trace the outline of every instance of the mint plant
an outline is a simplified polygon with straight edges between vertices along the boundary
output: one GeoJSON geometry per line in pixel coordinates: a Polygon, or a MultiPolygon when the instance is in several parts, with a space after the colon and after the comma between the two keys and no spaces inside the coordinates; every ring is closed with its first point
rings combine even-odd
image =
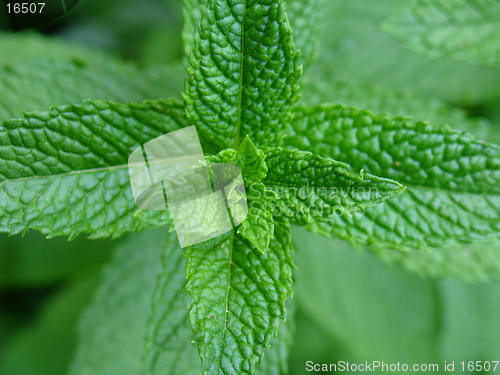
{"type": "MultiPolygon", "coordinates": [[[[488,121],[471,120],[460,110],[437,101],[421,99],[409,94],[380,91],[350,83],[326,83],[306,78],[302,102],[300,98],[300,79],[304,68],[314,60],[323,1],[240,0],[185,0],[183,39],[187,72],[182,98],[165,98],[179,92],[170,82],[172,71],[161,67],[140,69],[96,52],[65,56],[56,62],[45,61],[37,67],[45,74],[29,76],[33,63],[6,65],[0,72],[0,90],[10,93],[1,101],[0,156],[0,231],[13,235],[35,230],[49,238],[63,236],[73,239],[84,233],[89,239],[118,238],[130,233],[146,232],[128,237],[105,268],[94,300],[79,320],[79,345],[69,371],[70,375],[97,374],[286,374],[289,349],[294,332],[293,277],[294,270],[292,226],[303,226],[310,232],[367,246],[382,258],[436,277],[445,269],[438,257],[450,253],[451,274],[467,278],[470,264],[487,267],[488,259],[463,260],[447,251],[456,245],[497,240],[500,233],[500,152],[488,121]],[[157,137],[195,124],[208,163],[233,163],[241,169],[247,191],[249,215],[241,225],[215,239],[191,246],[183,254],[174,235],[174,227],[168,211],[149,211],[138,209],[131,190],[127,159],[134,150],[157,137]],[[346,89],[354,106],[334,103],[336,99],[314,104],[316,98],[340,96],[346,89]],[[25,87],[27,78],[32,86],[47,93],[40,96],[25,87]],[[487,141],[478,140],[470,133],[482,130],[487,141]],[[20,111],[44,106],[51,109],[25,112],[22,119],[20,111]],[[419,258],[423,252],[437,254],[435,259],[419,258]],[[442,122],[457,122],[457,131],[442,122]],[[379,104],[368,103],[374,97],[381,99],[379,104]],[[288,20],[287,9],[297,16],[288,20]],[[82,96],[95,98],[81,103],[82,96]],[[419,120],[435,119],[434,124],[419,120]]],[[[448,39],[434,35],[434,9],[441,0],[421,2],[383,25],[391,34],[409,41],[410,47],[434,58],[440,55],[498,66],[497,51],[487,38],[498,39],[493,30],[470,49],[459,51],[456,40],[461,34],[451,33],[448,39]],[[427,15],[409,23],[409,12],[427,15]],[[414,28],[421,30],[415,40],[414,28]]],[[[450,12],[467,2],[449,1],[450,12]]],[[[460,19],[465,24],[476,22],[473,16],[460,19]]]]}

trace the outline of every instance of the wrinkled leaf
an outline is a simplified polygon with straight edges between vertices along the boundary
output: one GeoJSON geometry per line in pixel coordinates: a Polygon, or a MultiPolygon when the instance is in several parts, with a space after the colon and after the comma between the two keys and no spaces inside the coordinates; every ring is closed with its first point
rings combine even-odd
{"type": "Polygon", "coordinates": [[[427,246],[439,246],[462,242],[472,242],[497,238],[500,233],[500,207],[499,194],[500,162],[498,146],[486,142],[476,141],[472,135],[453,131],[447,126],[433,126],[423,123],[414,123],[405,118],[386,115],[375,116],[371,112],[339,106],[326,105],[310,108],[300,108],[296,110],[293,124],[294,134],[284,139],[288,145],[311,151],[341,161],[348,162],[354,167],[377,175],[395,179],[409,187],[406,193],[365,211],[363,215],[348,217],[336,217],[328,223],[317,223],[315,230],[334,234],[342,238],[361,243],[403,249],[408,247],[423,248],[427,246]]]}
{"type": "Polygon", "coordinates": [[[133,216],[137,208],[133,198],[127,164],[130,153],[142,144],[166,133],[187,126],[182,111],[182,104],[172,100],[125,105],[105,102],[90,101],[83,105],[56,107],[47,112],[34,112],[26,114],[24,120],[13,120],[5,122],[0,130],[0,143],[2,151],[0,155],[0,231],[12,234],[23,233],[31,227],[48,236],[68,235],[74,237],[83,232],[95,238],[112,236],[116,237],[128,231],[139,231],[146,228],[145,224],[133,216]]]}
{"type": "Polygon", "coordinates": [[[291,293],[291,270],[292,266],[290,228],[285,224],[275,225],[275,238],[266,252],[262,253],[231,231],[215,239],[190,247],[187,254],[188,262],[186,269],[188,280],[187,288],[192,296],[189,315],[192,328],[199,335],[196,339],[202,363],[201,374],[208,375],[212,374],[239,373],[253,374],[264,353],[263,349],[269,345],[271,338],[278,333],[279,319],[286,320],[285,300],[291,293]]]}
{"type": "Polygon", "coordinates": [[[190,122],[196,125],[199,133],[216,152],[231,147],[236,149],[247,134],[258,145],[271,143],[277,136],[277,132],[286,122],[289,117],[289,108],[299,99],[297,82],[301,74],[298,64],[299,55],[295,47],[288,21],[281,1],[259,0],[255,2],[219,0],[210,0],[207,4],[199,28],[195,33],[192,60],[185,87],[186,114],[190,122]]]}
{"type": "Polygon", "coordinates": [[[286,150],[279,148],[271,148],[266,153],[266,160],[269,170],[265,181],[266,187],[278,196],[277,207],[272,208],[274,215],[301,225],[311,224],[317,221],[327,221],[334,216],[358,214],[365,209],[376,205],[404,191],[405,187],[394,181],[365,173],[356,174],[351,172],[348,165],[307,152],[286,150]]]}
{"type": "MultiPolygon", "coordinates": [[[[155,375],[172,374],[199,375],[201,362],[196,346],[192,342],[194,334],[188,324],[189,312],[187,308],[191,297],[184,289],[186,285],[185,273],[184,269],[186,262],[177,243],[176,235],[171,235],[165,250],[162,254],[162,271],[157,279],[152,301],[152,308],[147,325],[147,332],[142,357],[142,374],[155,375]]],[[[293,314],[289,312],[287,316],[287,321],[281,323],[277,339],[271,339],[270,347],[266,352],[262,362],[255,372],[256,375],[281,375],[287,373],[288,363],[288,353],[294,329],[293,324],[293,314]]],[[[287,307],[290,311],[290,305],[287,301],[287,307]]]]}

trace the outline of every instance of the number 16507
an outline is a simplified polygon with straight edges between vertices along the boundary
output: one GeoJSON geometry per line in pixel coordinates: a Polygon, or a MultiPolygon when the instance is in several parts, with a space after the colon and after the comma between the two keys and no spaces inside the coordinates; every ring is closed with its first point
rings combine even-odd
{"type": "Polygon", "coordinates": [[[14,13],[18,14],[20,13],[25,14],[29,13],[33,14],[35,13],[39,13],[41,14],[43,9],[45,5],[45,3],[15,3],[13,4],[7,4],[8,13],[14,13]]]}

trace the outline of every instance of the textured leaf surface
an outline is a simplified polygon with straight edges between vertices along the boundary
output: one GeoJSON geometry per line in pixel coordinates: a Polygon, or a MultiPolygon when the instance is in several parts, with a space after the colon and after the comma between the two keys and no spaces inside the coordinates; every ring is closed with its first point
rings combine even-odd
{"type": "Polygon", "coordinates": [[[257,148],[247,136],[241,144],[237,152],[231,149],[225,150],[216,155],[207,158],[210,162],[225,163],[233,163],[239,167],[243,176],[246,190],[248,211],[248,216],[237,229],[238,233],[244,238],[248,240],[262,252],[267,249],[274,234],[274,221],[272,213],[272,208],[277,197],[274,193],[265,191],[265,185],[260,181],[266,177],[268,170],[265,161],[265,155],[263,151],[257,148]]]}
{"type": "MultiPolygon", "coordinates": [[[[184,289],[186,285],[185,270],[186,259],[181,253],[175,235],[170,235],[166,249],[162,254],[162,272],[157,278],[155,290],[152,301],[152,310],[148,321],[142,362],[143,368],[141,373],[155,375],[172,374],[199,375],[201,363],[196,346],[192,342],[194,335],[188,323],[189,319],[189,311],[187,307],[191,298],[184,289]]],[[[287,372],[288,351],[292,341],[293,325],[293,314],[287,314],[287,321],[280,324],[279,336],[271,341],[271,346],[265,353],[264,359],[255,372],[256,375],[281,375],[287,372]]]]}
{"type": "MultiPolygon", "coordinates": [[[[309,82],[305,87],[304,95],[313,103],[328,102],[344,104],[370,110],[376,113],[389,113],[395,115],[413,115],[414,119],[420,121],[427,120],[435,124],[452,124],[459,129],[468,131],[480,139],[487,139],[500,144],[500,129],[485,119],[468,118],[463,110],[449,105],[433,98],[425,98],[413,93],[386,90],[365,85],[346,83],[331,84],[322,82],[309,82]]],[[[470,282],[494,280],[498,279],[500,267],[498,246],[496,242],[491,244],[468,245],[459,247],[437,247],[425,252],[412,250],[403,252],[381,247],[377,248],[372,247],[368,248],[386,262],[399,265],[407,270],[418,274],[424,277],[443,278],[457,278],[470,282]]]]}
{"type": "Polygon", "coordinates": [[[272,211],[277,198],[276,194],[266,190],[266,186],[261,182],[252,182],[247,189],[248,217],[237,230],[242,237],[248,240],[262,252],[266,251],[269,246],[270,242],[274,236],[274,227],[275,225],[272,211]]]}
{"type": "Polygon", "coordinates": [[[365,173],[355,174],[348,170],[348,165],[331,159],[327,159],[309,152],[285,150],[281,148],[271,148],[266,153],[266,163],[269,169],[265,182],[266,186],[278,196],[277,207],[272,211],[276,215],[302,225],[310,224],[317,220],[322,221],[329,220],[332,216],[358,214],[366,208],[371,207],[402,192],[405,188],[397,182],[365,173]]]}
{"type": "Polygon", "coordinates": [[[68,106],[53,108],[48,112],[35,112],[26,114],[26,119],[5,122],[0,131],[1,158],[0,163],[0,231],[15,234],[32,228],[50,236],[65,235],[75,236],[82,232],[91,234],[93,238],[119,235],[127,231],[138,231],[146,228],[145,224],[132,215],[137,210],[131,190],[127,164],[129,154],[141,144],[166,133],[186,126],[181,104],[174,101],[161,101],[126,105],[101,102],[89,102],[82,106],[68,106]]]}
{"type": "Polygon", "coordinates": [[[469,117],[463,109],[452,106],[438,99],[431,97],[424,97],[413,92],[392,90],[367,85],[344,82],[333,83],[320,81],[310,76],[302,86],[302,94],[308,105],[318,105],[326,103],[343,104],[349,107],[356,107],[366,110],[370,110],[377,114],[386,113],[391,115],[412,117],[414,121],[428,121],[432,124],[449,124],[458,130],[465,130],[480,139],[484,139],[500,144],[500,127],[485,118],[469,117]]]}
{"type": "Polygon", "coordinates": [[[156,283],[151,302],[151,311],[147,323],[141,362],[141,373],[145,375],[181,374],[186,375],[198,375],[201,365],[196,346],[192,342],[194,334],[189,324],[189,311],[187,307],[190,302],[190,296],[184,289],[186,285],[185,268],[186,260],[178,244],[178,240],[175,234],[170,234],[164,249],[161,254],[161,272],[156,279],[156,283]]]}
{"type": "Polygon", "coordinates": [[[500,66],[500,2],[495,0],[419,0],[410,7],[398,13],[383,24],[383,29],[401,41],[413,51],[432,59],[447,57],[465,61],[469,63],[482,64],[490,66],[500,66]]]}
{"type": "MultiPolygon", "coordinates": [[[[135,234],[115,248],[115,254],[110,264],[104,269],[101,282],[96,296],[82,317],[79,326],[81,340],[70,373],[72,375],[137,375],[144,374],[159,375],[170,374],[197,375],[200,371],[200,357],[192,341],[194,334],[189,325],[189,310],[190,294],[184,290],[186,285],[185,270],[186,259],[182,254],[175,234],[168,235],[163,231],[156,231],[151,233],[135,234]]],[[[255,373],[257,375],[282,375],[281,369],[286,369],[287,355],[293,329],[289,323],[290,314],[286,323],[280,323],[280,336],[275,340],[271,340],[271,347],[267,350],[262,363],[255,373]]]]}
{"type": "MultiPolygon", "coordinates": [[[[315,56],[318,44],[320,30],[322,25],[322,12],[325,0],[288,0],[285,4],[285,9],[289,17],[290,26],[294,35],[294,41],[297,47],[300,51],[301,60],[307,64],[311,63],[315,56]]],[[[194,38],[195,28],[200,26],[203,8],[207,4],[207,0],[184,0],[183,16],[184,22],[183,36],[185,52],[186,56],[190,57],[194,44],[194,38]]]]}
{"type": "Polygon", "coordinates": [[[257,145],[268,144],[274,140],[278,129],[286,123],[290,107],[298,100],[297,83],[301,73],[298,63],[299,55],[295,47],[288,22],[281,1],[268,0],[246,1],[210,0],[203,15],[200,28],[195,34],[195,41],[191,63],[192,67],[186,80],[185,94],[187,118],[198,127],[196,128],[216,152],[229,147],[237,148],[247,134],[257,145]]]}
{"type": "MultiPolygon", "coordinates": [[[[381,89],[365,85],[360,85],[345,83],[332,84],[320,82],[310,82],[304,86],[305,91],[304,95],[313,103],[328,101],[334,103],[344,103],[348,105],[372,110],[377,113],[390,113],[394,115],[413,115],[416,120],[428,120],[432,123],[444,123],[451,124],[462,130],[467,130],[479,138],[500,142],[500,132],[485,119],[475,119],[467,118],[463,110],[448,105],[436,99],[419,97],[419,95],[381,89]]],[[[402,252],[380,247],[376,248],[368,248],[377,254],[385,262],[398,264],[407,270],[428,277],[452,277],[471,282],[498,279],[499,264],[498,259],[498,245],[494,244],[469,245],[461,247],[438,247],[424,252],[411,250],[407,252],[402,252]]]]}
{"type": "Polygon", "coordinates": [[[286,319],[285,299],[291,294],[291,271],[292,267],[290,229],[287,225],[281,224],[275,227],[275,238],[266,252],[262,253],[234,233],[227,233],[217,238],[189,248],[186,272],[188,279],[187,287],[193,299],[190,312],[191,327],[200,334],[197,339],[202,365],[202,374],[252,374],[263,354],[263,348],[268,345],[273,335],[277,335],[279,319],[286,319]]]}
{"type": "Polygon", "coordinates": [[[265,160],[265,155],[263,151],[256,148],[247,136],[240,146],[236,155],[234,163],[239,166],[242,171],[247,189],[248,217],[238,229],[238,234],[247,239],[263,253],[269,246],[270,242],[274,235],[274,221],[271,208],[277,197],[273,194],[265,193],[265,185],[260,181],[266,177],[268,170],[265,160]]]}
{"type": "Polygon", "coordinates": [[[500,163],[497,146],[475,140],[471,135],[453,131],[446,126],[433,127],[423,123],[414,123],[404,118],[392,117],[387,115],[375,116],[369,112],[337,106],[324,106],[307,109],[297,109],[293,125],[296,134],[285,139],[288,144],[350,163],[354,168],[362,168],[371,173],[392,178],[408,186],[407,192],[376,207],[367,210],[363,216],[334,218],[330,223],[315,224],[317,230],[333,233],[338,236],[366,244],[385,245],[395,248],[437,246],[459,242],[470,242],[497,238],[500,233],[500,208],[499,193],[500,163]]]}
{"type": "Polygon", "coordinates": [[[132,66],[127,65],[117,66],[110,63],[100,67],[89,66],[82,62],[51,62],[44,59],[32,62],[7,66],[0,68],[0,121],[23,116],[23,111],[45,110],[50,107],[83,102],[87,99],[123,102],[137,102],[164,97],[179,97],[182,89],[181,80],[172,78],[176,74],[180,73],[178,69],[166,67],[152,68],[145,70],[140,70],[132,66]]]}

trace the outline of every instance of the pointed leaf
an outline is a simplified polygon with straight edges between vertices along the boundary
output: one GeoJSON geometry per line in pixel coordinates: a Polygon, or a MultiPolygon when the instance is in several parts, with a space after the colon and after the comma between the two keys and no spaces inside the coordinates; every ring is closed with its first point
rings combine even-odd
{"type": "Polygon", "coordinates": [[[6,121],[0,129],[0,231],[15,234],[32,228],[50,236],[69,235],[73,237],[82,232],[90,234],[92,238],[112,236],[116,237],[125,232],[144,230],[147,226],[133,215],[137,208],[132,195],[128,170],[128,156],[136,148],[151,139],[186,126],[181,104],[175,101],[164,101],[125,105],[93,101],[86,104],[53,108],[48,112],[35,112],[26,114],[26,119],[6,121]]]}
{"type": "Polygon", "coordinates": [[[239,166],[246,181],[260,181],[266,177],[268,170],[265,161],[265,155],[263,151],[257,148],[247,135],[241,144],[236,154],[235,161],[234,159],[235,164],[239,166]]]}
{"type": "MultiPolygon", "coordinates": [[[[301,61],[310,64],[314,58],[319,40],[319,35],[322,24],[323,25],[322,12],[325,0],[288,0],[285,4],[285,9],[289,17],[290,26],[294,34],[294,40],[297,47],[300,51],[301,61]]],[[[202,12],[207,3],[207,0],[184,0],[183,15],[184,22],[183,37],[185,51],[185,55],[189,58],[194,46],[194,37],[195,29],[201,22],[202,12]]]]}
{"type": "Polygon", "coordinates": [[[376,116],[370,112],[341,106],[326,105],[310,108],[300,108],[296,110],[293,126],[295,134],[285,139],[288,145],[312,151],[349,163],[356,168],[362,168],[371,173],[395,179],[409,187],[405,193],[366,211],[363,216],[345,217],[335,217],[330,223],[317,223],[315,229],[358,242],[396,248],[436,246],[460,242],[471,242],[497,238],[500,234],[500,165],[499,148],[495,145],[477,141],[469,134],[453,131],[447,126],[434,127],[424,123],[414,123],[405,118],[386,115],[376,116]]]}
{"type": "MultiPolygon", "coordinates": [[[[195,336],[188,323],[189,311],[187,307],[191,296],[184,289],[186,285],[185,268],[186,259],[181,253],[176,236],[171,234],[165,250],[162,254],[162,272],[157,278],[155,290],[153,296],[151,313],[147,325],[147,332],[144,345],[142,358],[142,374],[147,375],[174,374],[191,375],[199,375],[201,362],[196,346],[192,341],[195,336]]],[[[291,344],[293,331],[293,313],[288,313],[286,322],[281,322],[278,337],[271,341],[271,346],[265,353],[262,363],[256,370],[255,375],[281,375],[287,372],[288,351],[291,344]]],[[[290,305],[288,301],[286,306],[290,311],[290,305]]]]}
{"type": "Polygon", "coordinates": [[[248,209],[248,217],[237,229],[238,234],[251,242],[259,251],[263,252],[267,250],[271,241],[274,236],[274,232],[275,224],[272,211],[274,205],[278,198],[275,193],[266,190],[266,186],[261,182],[254,182],[249,185],[247,189],[248,209]]]}
{"type": "Polygon", "coordinates": [[[247,188],[248,210],[248,217],[238,229],[238,234],[247,239],[262,252],[268,249],[271,240],[274,236],[274,221],[271,209],[274,201],[278,198],[275,194],[265,192],[265,185],[260,181],[266,177],[268,170],[265,160],[265,155],[263,151],[256,148],[248,136],[243,141],[239,148],[235,158],[234,163],[240,167],[245,178],[247,188]]]}
{"type": "Polygon", "coordinates": [[[230,232],[215,239],[189,248],[186,272],[188,279],[187,287],[193,299],[191,306],[190,319],[193,329],[201,335],[197,339],[202,365],[202,375],[232,373],[253,374],[263,354],[263,348],[268,346],[271,338],[277,334],[279,321],[286,318],[285,299],[291,295],[291,269],[293,265],[291,255],[290,227],[285,224],[275,226],[275,238],[266,252],[262,253],[243,240],[241,236],[230,232]]]}
{"type": "Polygon", "coordinates": [[[186,80],[185,90],[186,110],[188,119],[197,126],[198,131],[216,152],[229,147],[237,148],[247,134],[259,145],[272,143],[275,139],[278,131],[289,118],[289,108],[298,100],[297,83],[301,73],[298,63],[299,55],[295,47],[286,15],[281,0],[258,0],[253,2],[221,0],[209,0],[202,18],[200,29],[195,34],[195,41],[191,63],[192,67],[186,80]]]}
{"type": "Polygon", "coordinates": [[[366,208],[376,205],[402,192],[406,188],[396,182],[365,173],[355,174],[348,170],[348,165],[307,152],[286,150],[279,148],[271,148],[266,153],[266,162],[269,168],[269,172],[264,182],[267,188],[278,195],[277,207],[273,210],[274,215],[289,219],[294,223],[304,225],[315,222],[316,220],[323,221],[330,220],[332,216],[358,214],[366,208]]]}

